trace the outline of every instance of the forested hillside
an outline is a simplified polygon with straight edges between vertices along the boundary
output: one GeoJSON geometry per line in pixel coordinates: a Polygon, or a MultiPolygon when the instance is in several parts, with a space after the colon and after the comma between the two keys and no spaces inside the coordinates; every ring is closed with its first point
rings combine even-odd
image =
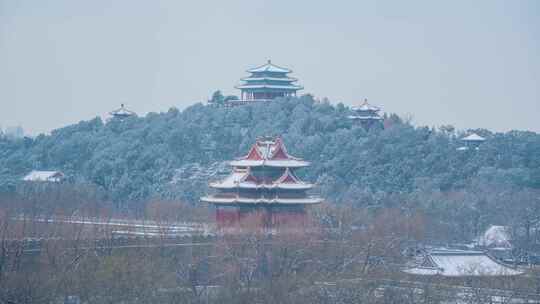
{"type": "Polygon", "coordinates": [[[331,202],[373,203],[389,195],[410,194],[418,192],[441,193],[454,192],[480,185],[504,186],[516,190],[532,190],[540,188],[540,135],[532,132],[516,131],[505,133],[493,133],[487,130],[474,130],[488,139],[478,151],[457,151],[459,134],[449,126],[439,129],[415,126],[394,115],[385,116],[385,129],[367,132],[349,122],[350,109],[341,104],[335,105],[315,101],[309,96],[263,104],[230,108],[219,108],[196,104],[182,111],[171,109],[167,112],[105,123],[98,118],[55,130],[51,134],[17,140],[3,138],[0,142],[0,178],[3,190],[12,188],[23,175],[33,169],[48,170],[62,170],[74,183],[91,183],[104,190],[112,201],[133,204],[155,196],[178,199],[188,202],[195,202],[200,194],[206,191],[206,181],[186,178],[178,180],[174,177],[178,168],[195,163],[202,168],[243,154],[259,135],[282,135],[291,153],[312,162],[312,166],[302,171],[303,177],[319,183],[319,191],[331,202]]]}

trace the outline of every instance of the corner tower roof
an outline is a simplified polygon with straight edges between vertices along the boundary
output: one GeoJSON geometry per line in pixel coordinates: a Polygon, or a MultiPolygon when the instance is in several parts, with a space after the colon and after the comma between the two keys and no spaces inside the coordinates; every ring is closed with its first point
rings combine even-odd
{"type": "Polygon", "coordinates": [[[258,139],[252,147],[247,155],[231,162],[231,166],[252,167],[260,166],[279,167],[304,167],[309,165],[309,163],[299,158],[289,155],[281,138],[275,138],[277,139],[263,137],[258,139]]]}

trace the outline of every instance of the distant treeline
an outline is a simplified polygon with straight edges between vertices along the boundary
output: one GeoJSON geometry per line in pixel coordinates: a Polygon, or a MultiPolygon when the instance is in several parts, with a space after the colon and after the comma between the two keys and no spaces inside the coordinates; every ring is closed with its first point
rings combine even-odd
{"type": "Polygon", "coordinates": [[[196,104],[182,111],[173,108],[165,113],[151,113],[145,116],[105,122],[97,118],[55,130],[49,135],[20,139],[0,138],[0,186],[5,191],[12,190],[24,174],[32,170],[62,170],[74,183],[89,183],[101,188],[111,201],[133,203],[157,196],[195,202],[206,189],[206,183],[198,180],[170,183],[176,169],[189,163],[209,164],[230,159],[244,154],[257,137],[263,135],[281,135],[292,154],[313,162],[311,166],[301,172],[307,180],[319,182],[319,191],[331,202],[351,202],[367,196],[371,198],[390,193],[413,193],[417,191],[454,191],[480,184],[498,184],[515,189],[540,189],[540,135],[533,132],[521,131],[494,133],[483,129],[473,130],[488,139],[478,151],[455,151],[461,144],[458,139],[464,133],[458,133],[451,125],[437,129],[415,126],[394,114],[385,116],[385,129],[367,132],[347,119],[350,109],[342,104],[333,105],[327,102],[317,102],[309,95],[265,104],[228,108],[218,108],[196,104]]]}

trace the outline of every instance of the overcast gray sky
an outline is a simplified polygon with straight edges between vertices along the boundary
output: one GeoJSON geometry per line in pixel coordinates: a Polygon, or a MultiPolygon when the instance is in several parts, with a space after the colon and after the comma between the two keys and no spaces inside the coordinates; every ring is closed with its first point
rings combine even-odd
{"type": "Polygon", "coordinates": [[[26,131],[36,134],[103,114],[125,103],[138,113],[167,111],[171,107],[183,108],[198,101],[205,101],[214,90],[220,89],[229,94],[239,94],[234,88],[247,69],[271,59],[275,63],[292,69],[307,93],[351,105],[367,98],[388,112],[412,115],[415,124],[434,126],[452,124],[459,128],[483,127],[499,131],[514,129],[540,131],[540,1],[455,1],[257,1],[146,1],[0,0],[0,125],[5,126],[22,124],[26,131]]]}

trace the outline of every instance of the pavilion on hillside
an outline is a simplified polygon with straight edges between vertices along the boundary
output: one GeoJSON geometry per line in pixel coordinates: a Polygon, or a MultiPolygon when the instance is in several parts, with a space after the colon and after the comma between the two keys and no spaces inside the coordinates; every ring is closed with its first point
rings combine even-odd
{"type": "Polygon", "coordinates": [[[484,142],[487,140],[483,137],[475,133],[472,133],[467,136],[459,140],[465,145],[458,148],[456,149],[459,151],[465,151],[471,149],[475,150],[479,150],[479,146],[484,142]]]}
{"type": "Polygon", "coordinates": [[[269,61],[266,64],[246,70],[251,74],[247,77],[240,79],[243,83],[235,87],[241,91],[240,100],[232,100],[228,102],[230,105],[245,104],[253,102],[261,102],[270,101],[276,98],[281,97],[296,96],[297,92],[298,91],[303,89],[303,87],[294,83],[298,82],[296,78],[289,77],[288,74],[293,72],[290,69],[278,66],[269,61]]]}
{"type": "Polygon", "coordinates": [[[137,115],[136,113],[132,111],[127,109],[124,104],[121,104],[121,107],[118,109],[114,110],[108,113],[115,119],[123,119],[137,115]]]}
{"type": "Polygon", "coordinates": [[[308,195],[307,191],[313,188],[313,184],[301,181],[296,174],[296,170],[307,167],[309,163],[288,153],[283,142],[280,137],[263,137],[258,139],[245,156],[230,162],[233,169],[231,174],[226,178],[220,181],[210,183],[210,186],[216,193],[201,198],[201,201],[215,206],[217,223],[220,230],[226,230],[230,228],[244,228],[267,231],[272,231],[277,228],[292,227],[298,228],[303,227],[307,224],[306,207],[321,203],[322,199],[315,196],[308,195]]]}
{"type": "Polygon", "coordinates": [[[380,108],[376,106],[372,105],[368,103],[367,99],[364,99],[363,103],[358,106],[354,106],[351,108],[355,114],[349,116],[348,118],[354,121],[359,123],[365,130],[369,129],[373,127],[383,127],[382,121],[383,119],[379,114],[380,108]]]}

